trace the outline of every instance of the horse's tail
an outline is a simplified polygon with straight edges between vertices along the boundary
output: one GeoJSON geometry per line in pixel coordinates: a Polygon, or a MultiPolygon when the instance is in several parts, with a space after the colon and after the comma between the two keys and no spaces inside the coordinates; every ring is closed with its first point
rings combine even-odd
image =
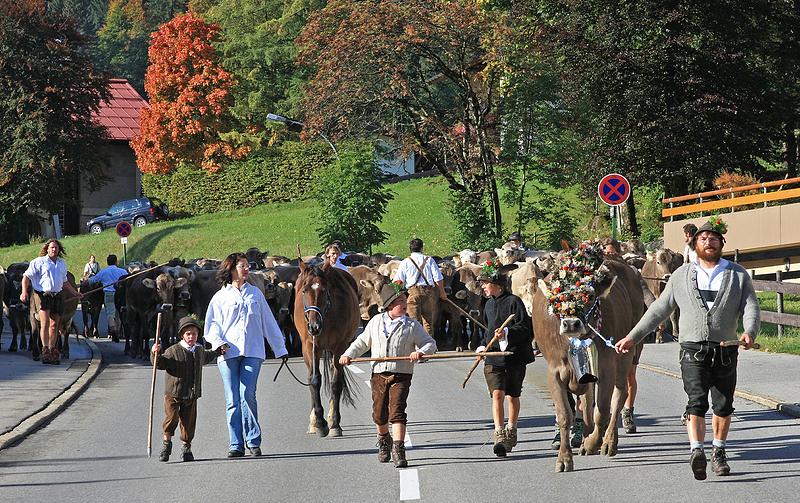
{"type": "MultiPolygon", "coordinates": [[[[351,372],[348,372],[343,366],[342,371],[342,381],[341,379],[342,390],[340,400],[351,407],[355,408],[355,398],[359,396],[356,385],[356,381],[351,372]]],[[[327,350],[323,352],[323,377],[325,390],[329,397],[332,397],[332,382],[330,374],[334,364],[334,356],[332,352],[327,350]]]]}

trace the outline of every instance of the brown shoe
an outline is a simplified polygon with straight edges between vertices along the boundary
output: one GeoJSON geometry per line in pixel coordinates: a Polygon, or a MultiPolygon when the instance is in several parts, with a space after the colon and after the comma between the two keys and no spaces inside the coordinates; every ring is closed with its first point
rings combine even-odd
{"type": "Polygon", "coordinates": [[[404,442],[402,440],[398,441],[394,441],[392,444],[392,459],[396,468],[404,468],[408,466],[407,460],[406,459],[404,442]]]}
{"type": "Polygon", "coordinates": [[[713,449],[711,459],[712,470],[716,475],[721,476],[726,476],[730,474],[730,467],[727,461],[726,455],[724,447],[718,447],[714,446],[713,449]]]}
{"type": "Polygon", "coordinates": [[[633,407],[629,408],[623,407],[621,412],[622,418],[622,423],[626,433],[631,434],[637,432],[633,412],[633,407]]]}
{"type": "Polygon", "coordinates": [[[496,456],[501,457],[505,457],[507,453],[507,446],[506,441],[505,430],[495,430],[494,434],[495,438],[495,442],[493,446],[493,451],[496,456]]]}
{"type": "Polygon", "coordinates": [[[61,363],[60,357],[60,353],[58,349],[59,348],[54,347],[53,349],[52,347],[51,354],[50,363],[53,364],[57,365],[61,363]]]}
{"type": "Polygon", "coordinates": [[[507,452],[511,452],[513,448],[517,445],[517,428],[509,428],[508,425],[504,431],[504,443],[507,452]]]}
{"type": "Polygon", "coordinates": [[[393,442],[390,432],[385,434],[378,436],[377,446],[379,449],[378,454],[378,458],[379,462],[384,463],[391,461],[391,454],[393,442]]]}
{"type": "Polygon", "coordinates": [[[50,364],[51,362],[51,355],[50,348],[48,347],[44,347],[42,348],[41,357],[41,362],[44,364],[50,364]]]}

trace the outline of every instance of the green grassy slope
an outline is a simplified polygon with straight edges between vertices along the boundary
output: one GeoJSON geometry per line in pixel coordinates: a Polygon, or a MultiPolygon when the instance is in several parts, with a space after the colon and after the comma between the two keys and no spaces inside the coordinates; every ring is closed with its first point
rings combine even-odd
{"type": "MultiPolygon", "coordinates": [[[[194,258],[201,257],[222,258],[231,252],[255,246],[279,255],[295,256],[298,243],[304,255],[316,253],[322,249],[315,230],[314,214],[317,209],[311,200],[288,203],[275,203],[241,210],[224,212],[165,222],[157,222],[133,231],[129,238],[127,250],[128,260],[154,260],[160,263],[173,257],[194,258]]],[[[385,244],[375,247],[373,251],[380,251],[400,255],[407,253],[408,241],[413,237],[420,237],[425,241],[426,251],[431,254],[446,255],[455,252],[451,244],[454,226],[447,209],[447,186],[441,176],[400,182],[389,185],[395,196],[389,204],[381,226],[390,236],[385,244]]],[[[101,265],[105,265],[105,258],[110,252],[122,257],[122,247],[119,239],[113,230],[107,230],[98,235],[84,235],[67,237],[63,241],[70,271],[80,274],[89,254],[96,254],[101,265]]],[[[28,260],[38,255],[41,244],[34,244],[0,248],[0,265],[5,266],[13,262],[28,260]]],[[[504,208],[504,222],[507,227],[512,226],[515,212],[512,208],[504,208]]],[[[573,194],[569,198],[579,208],[577,196],[573,194]]],[[[577,221],[585,222],[587,217],[580,214],[577,221]]],[[[580,209],[573,209],[578,216],[580,209]]]]}

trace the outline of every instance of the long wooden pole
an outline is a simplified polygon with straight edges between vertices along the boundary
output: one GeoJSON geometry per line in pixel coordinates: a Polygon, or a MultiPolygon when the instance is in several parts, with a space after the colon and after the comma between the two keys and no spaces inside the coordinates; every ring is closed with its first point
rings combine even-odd
{"type": "Polygon", "coordinates": [[[454,307],[464,315],[484,330],[488,330],[486,326],[469,314],[463,309],[448,298],[446,297],[443,299],[454,307]]]}
{"type": "MultiPolygon", "coordinates": [[[[148,421],[147,448],[147,453],[148,457],[151,457],[152,447],[152,428],[153,424],[154,402],[158,356],[157,352],[154,358],[150,394],[150,399],[148,421]]],[[[159,338],[160,334],[162,317],[163,313],[159,312],[157,316],[157,323],[154,344],[159,342],[159,338]]]]}
{"type": "MultiPolygon", "coordinates": [[[[499,335],[503,330],[513,319],[515,315],[513,314],[508,316],[508,317],[503,323],[495,332],[494,336],[487,345],[485,349],[479,356],[489,356],[487,350],[500,338],[499,335]]],[[[463,382],[461,388],[465,389],[466,384],[470,378],[472,374],[479,364],[481,360],[480,359],[476,359],[463,382]]]]}
{"type": "MultiPolygon", "coordinates": [[[[85,296],[103,289],[107,286],[113,286],[128,280],[134,277],[161,267],[165,266],[170,263],[168,262],[128,275],[123,277],[111,284],[98,287],[81,294],[85,296]]],[[[63,302],[65,302],[79,297],[70,297],[63,302]]]]}
{"type": "MultiPolygon", "coordinates": [[[[744,346],[745,342],[741,340],[736,340],[738,341],[722,341],[720,344],[721,347],[744,346]]],[[[756,342],[754,342],[752,346],[752,349],[757,349],[757,350],[761,348],[760,344],[756,342]]]]}
{"type": "MultiPolygon", "coordinates": [[[[428,355],[422,355],[422,359],[428,360],[437,359],[472,358],[476,356],[508,356],[513,354],[513,352],[507,351],[496,351],[498,352],[478,353],[432,354],[428,355]]],[[[368,362],[381,362],[404,361],[408,361],[410,356],[398,356],[396,357],[379,357],[357,358],[351,359],[351,363],[368,362]]]]}

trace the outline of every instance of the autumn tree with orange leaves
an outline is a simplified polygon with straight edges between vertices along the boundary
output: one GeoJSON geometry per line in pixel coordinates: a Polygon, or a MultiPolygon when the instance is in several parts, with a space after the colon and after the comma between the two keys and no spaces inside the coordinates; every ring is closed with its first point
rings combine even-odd
{"type": "Polygon", "coordinates": [[[164,175],[183,162],[213,172],[217,171],[226,160],[240,158],[247,154],[248,148],[225,139],[226,134],[236,129],[228,109],[233,99],[231,92],[235,84],[231,75],[222,68],[214,45],[219,35],[219,27],[208,24],[190,11],[164,24],[153,34],[149,50],[149,64],[145,78],[145,89],[149,95],[151,108],[141,113],[141,134],[131,141],[141,172],[164,175]]]}

